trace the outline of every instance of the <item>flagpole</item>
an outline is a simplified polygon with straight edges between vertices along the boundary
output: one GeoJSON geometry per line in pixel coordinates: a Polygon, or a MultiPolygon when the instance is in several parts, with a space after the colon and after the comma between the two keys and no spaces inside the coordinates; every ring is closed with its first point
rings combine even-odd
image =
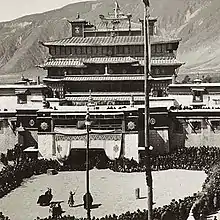
{"type": "Polygon", "coordinates": [[[151,71],[151,50],[149,34],[149,0],[143,0],[145,6],[144,9],[144,75],[145,81],[144,85],[145,101],[145,147],[146,165],[146,169],[145,173],[146,177],[147,190],[148,220],[153,220],[153,207],[152,209],[153,203],[153,191],[152,187],[153,183],[151,170],[150,155],[149,133],[150,128],[149,125],[149,91],[150,91],[148,78],[151,71]]]}
{"type": "Polygon", "coordinates": [[[87,140],[86,157],[86,195],[87,199],[86,197],[87,205],[86,203],[87,211],[87,220],[91,220],[91,212],[90,208],[91,209],[89,200],[90,200],[89,196],[90,192],[89,187],[90,189],[90,185],[89,168],[89,146],[90,130],[91,120],[90,122],[89,106],[87,106],[86,120],[85,122],[87,134],[87,140]]]}

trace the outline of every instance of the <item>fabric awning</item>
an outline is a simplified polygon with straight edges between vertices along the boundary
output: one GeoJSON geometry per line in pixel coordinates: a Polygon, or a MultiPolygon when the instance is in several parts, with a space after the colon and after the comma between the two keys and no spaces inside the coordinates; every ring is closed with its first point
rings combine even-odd
{"type": "Polygon", "coordinates": [[[28,89],[15,89],[15,94],[18,95],[27,94],[28,93],[28,89]]]}
{"type": "MultiPolygon", "coordinates": [[[[55,127],[54,130],[54,132],[59,134],[66,135],[86,135],[87,133],[86,129],[69,128],[55,127]]],[[[115,133],[115,130],[103,130],[91,129],[90,132],[90,134],[106,134],[115,133]]]]}
{"type": "Polygon", "coordinates": [[[192,91],[204,91],[206,89],[204,88],[192,88],[192,91]]]}
{"type": "Polygon", "coordinates": [[[29,147],[23,150],[25,152],[38,152],[39,150],[37,148],[33,147],[29,147]]]}
{"type": "Polygon", "coordinates": [[[78,76],[70,76],[66,77],[61,81],[143,81],[144,79],[144,74],[138,75],[131,75],[133,76],[125,75],[114,75],[110,74],[108,75],[104,75],[100,76],[96,75],[78,76]]]}

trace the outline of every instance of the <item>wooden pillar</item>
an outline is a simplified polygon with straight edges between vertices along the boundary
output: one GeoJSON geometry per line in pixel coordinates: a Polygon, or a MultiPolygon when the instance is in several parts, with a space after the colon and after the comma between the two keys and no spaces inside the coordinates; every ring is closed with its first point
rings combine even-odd
{"type": "Polygon", "coordinates": [[[108,75],[108,65],[106,63],[105,68],[105,75],[108,75]]]}

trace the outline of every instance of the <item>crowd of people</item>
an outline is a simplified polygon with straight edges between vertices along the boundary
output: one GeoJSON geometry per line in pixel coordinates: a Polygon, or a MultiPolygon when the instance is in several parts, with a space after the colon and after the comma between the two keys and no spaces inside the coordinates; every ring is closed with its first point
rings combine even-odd
{"type": "MultiPolygon", "coordinates": [[[[199,148],[193,147],[187,148],[180,148],[168,154],[162,155],[151,155],[151,167],[152,171],[171,169],[205,170],[207,174],[207,178],[204,183],[202,191],[193,195],[177,201],[173,199],[170,204],[162,207],[158,207],[153,210],[153,220],[160,220],[172,219],[181,220],[186,220],[191,210],[196,220],[197,219],[202,219],[202,217],[220,208],[220,166],[217,162],[220,160],[220,149],[217,147],[203,147],[199,148]]],[[[55,161],[49,160],[40,160],[27,158],[20,155],[20,159],[12,157],[15,162],[11,165],[6,165],[0,172],[0,198],[21,184],[24,179],[36,175],[46,173],[48,169],[65,170],[60,164],[55,161]]],[[[143,154],[139,163],[132,159],[119,159],[108,162],[105,168],[109,168],[116,172],[142,172],[146,170],[144,156],[143,154]]],[[[118,216],[114,215],[106,216],[102,218],[92,218],[95,220],[117,220],[132,219],[137,220],[146,219],[147,213],[146,209],[142,211],[138,210],[135,212],[127,212],[118,216]]],[[[73,216],[62,216],[63,220],[78,219],[73,216]]],[[[5,160],[8,159],[8,155],[5,155],[5,160]]],[[[53,219],[52,217],[44,218],[45,219],[53,219]]]]}
{"type": "Polygon", "coordinates": [[[0,220],[10,220],[8,216],[5,216],[1,211],[0,213],[0,220]]]}
{"type": "MultiPolygon", "coordinates": [[[[205,146],[200,148],[195,147],[183,148],[179,148],[171,153],[163,155],[151,155],[150,162],[152,171],[172,169],[176,169],[199,170],[207,170],[219,161],[220,157],[220,148],[216,147],[209,147],[205,146]]],[[[146,169],[146,165],[143,155],[139,163],[132,159],[123,158],[117,159],[113,161],[110,161],[108,165],[111,170],[118,172],[144,172],[146,169]]]]}
{"type": "Polygon", "coordinates": [[[7,162],[0,172],[0,198],[1,198],[17,187],[21,185],[22,181],[26,178],[29,178],[34,175],[39,175],[47,172],[48,169],[59,169],[59,165],[57,161],[41,159],[41,160],[29,158],[22,154],[15,154],[16,150],[16,146],[14,151],[14,149],[11,150],[10,154],[8,154],[4,155],[3,160],[7,162]],[[12,163],[7,163],[12,160],[12,163]]]}
{"type": "MultiPolygon", "coordinates": [[[[184,198],[183,200],[181,199],[177,200],[173,199],[169,205],[167,205],[153,209],[153,219],[156,220],[187,220],[191,208],[198,198],[198,194],[194,194],[193,196],[189,196],[184,198]]],[[[134,212],[129,212],[129,211],[120,215],[114,215],[116,214],[111,215],[107,215],[103,217],[99,218],[97,218],[93,217],[92,220],[146,220],[148,214],[147,210],[143,210],[143,211],[138,210],[134,212]]],[[[65,215],[60,219],[65,220],[86,220],[86,218],[76,218],[73,216],[65,215]]],[[[50,216],[45,218],[41,218],[37,217],[36,220],[51,220],[55,219],[50,216]]],[[[201,216],[201,213],[199,213],[199,216],[201,216]]]]}
{"type": "Polygon", "coordinates": [[[203,184],[202,190],[199,197],[197,201],[194,205],[193,210],[192,210],[195,216],[199,215],[196,213],[201,213],[205,216],[212,212],[219,210],[220,206],[220,164],[218,163],[215,165],[207,171],[207,177],[204,183],[203,184]]]}

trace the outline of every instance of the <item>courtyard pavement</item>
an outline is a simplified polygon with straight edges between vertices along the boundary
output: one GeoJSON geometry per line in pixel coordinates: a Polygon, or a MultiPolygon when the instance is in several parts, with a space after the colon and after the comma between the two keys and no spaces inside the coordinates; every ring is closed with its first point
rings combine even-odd
{"type": "MultiPolygon", "coordinates": [[[[38,197],[46,191],[48,187],[52,188],[53,201],[58,201],[63,200],[62,207],[65,211],[65,215],[73,215],[77,217],[86,217],[86,211],[83,207],[83,202],[82,198],[85,192],[85,171],[74,171],[70,172],[61,172],[54,176],[45,174],[38,176],[34,176],[27,180],[19,187],[0,200],[0,210],[12,220],[34,220],[37,216],[41,217],[45,217],[49,216],[49,207],[41,207],[36,204],[38,197]],[[75,191],[76,189],[75,202],[75,207],[68,207],[67,202],[70,190],[75,191]]],[[[110,214],[120,214],[129,211],[144,210],[147,206],[145,175],[144,173],[117,173],[110,170],[100,170],[94,169],[90,171],[90,191],[93,197],[94,203],[92,204],[97,204],[98,208],[92,209],[91,216],[101,217],[110,214]],[[135,199],[135,188],[140,188],[141,199],[135,199]]],[[[200,191],[203,183],[206,177],[205,173],[201,171],[173,170],[168,170],[166,171],[161,171],[153,172],[153,180],[154,190],[153,188],[155,206],[162,206],[169,203],[173,199],[179,199],[191,195],[195,192],[200,191]]]]}

